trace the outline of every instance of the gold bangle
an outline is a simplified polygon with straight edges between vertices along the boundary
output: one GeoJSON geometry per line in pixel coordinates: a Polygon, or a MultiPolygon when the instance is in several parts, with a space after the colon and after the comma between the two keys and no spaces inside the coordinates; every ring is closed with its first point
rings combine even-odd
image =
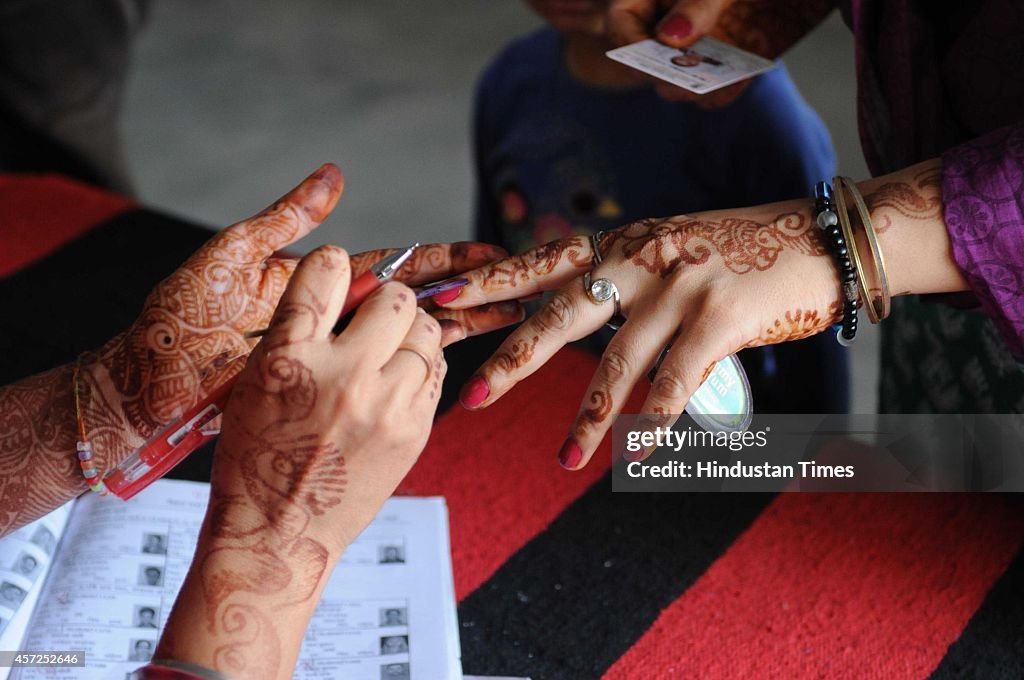
{"type": "Polygon", "coordinates": [[[847,206],[843,189],[843,177],[834,177],[832,181],[834,189],[836,208],[836,213],[843,236],[846,243],[848,252],[854,266],[860,297],[861,305],[872,324],[877,324],[878,320],[875,311],[869,303],[869,293],[868,284],[856,245],[854,232],[849,217],[849,210],[847,206]]]}
{"type": "Polygon", "coordinates": [[[891,298],[884,258],[879,245],[877,235],[867,207],[861,193],[852,180],[846,177],[841,177],[843,182],[849,191],[860,218],[860,221],[866,235],[872,258],[872,264],[878,284],[879,295],[865,298],[869,303],[879,320],[884,320],[889,316],[891,309],[891,298]]]}

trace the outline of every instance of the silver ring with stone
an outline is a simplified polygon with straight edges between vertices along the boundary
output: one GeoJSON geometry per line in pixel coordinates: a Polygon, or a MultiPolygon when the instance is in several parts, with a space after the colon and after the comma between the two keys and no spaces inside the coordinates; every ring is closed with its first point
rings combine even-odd
{"type": "Polygon", "coordinates": [[[610,300],[614,301],[614,314],[606,324],[614,330],[618,330],[625,321],[621,313],[621,305],[619,292],[616,286],[610,279],[604,278],[592,279],[592,272],[586,272],[583,281],[587,297],[595,304],[599,305],[610,300]]]}

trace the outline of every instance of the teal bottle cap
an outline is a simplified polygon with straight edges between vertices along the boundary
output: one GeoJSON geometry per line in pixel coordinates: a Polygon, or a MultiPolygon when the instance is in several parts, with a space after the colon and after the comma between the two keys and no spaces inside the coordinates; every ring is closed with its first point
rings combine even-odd
{"type": "Polygon", "coordinates": [[[686,407],[686,411],[701,428],[714,432],[726,432],[745,431],[749,427],[752,420],[752,396],[748,378],[741,364],[735,355],[731,355],[716,363],[705,382],[695,391],[686,407]]]}

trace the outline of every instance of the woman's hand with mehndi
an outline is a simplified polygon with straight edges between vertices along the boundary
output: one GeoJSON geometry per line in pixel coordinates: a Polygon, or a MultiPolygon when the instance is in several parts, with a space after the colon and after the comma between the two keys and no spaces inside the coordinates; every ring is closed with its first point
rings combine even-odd
{"type": "Polygon", "coordinates": [[[791,201],[753,208],[640,221],[596,238],[601,257],[596,258],[592,239],[579,236],[551,243],[463,275],[471,281],[448,307],[455,309],[556,291],[540,310],[518,328],[464,386],[460,398],[467,408],[487,407],[549,360],[563,345],[589,335],[614,317],[617,308],[613,298],[601,301],[614,288],[626,320],[606,349],[559,455],[562,466],[576,470],[587,463],[633,388],[669,344],[641,413],[655,415],[659,425],[672,424],[715,363],[741,348],[803,338],[824,330],[837,320],[841,309],[838,281],[828,249],[814,221],[810,201],[791,201]]]}

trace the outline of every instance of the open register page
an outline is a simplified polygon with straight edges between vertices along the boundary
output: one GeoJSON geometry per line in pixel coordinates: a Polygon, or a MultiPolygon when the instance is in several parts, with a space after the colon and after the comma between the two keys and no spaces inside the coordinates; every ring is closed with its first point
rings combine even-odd
{"type": "MultiPolygon", "coordinates": [[[[11,669],[9,678],[121,679],[149,659],[192,559],[208,498],[209,484],[162,479],[127,503],[90,494],[0,541],[0,650],[49,651],[84,651],[85,667],[11,669]]],[[[373,522],[346,551],[328,583],[305,636],[294,677],[303,680],[346,678],[354,680],[457,680],[462,679],[446,508],[443,498],[395,498],[388,501],[373,522]]]]}

